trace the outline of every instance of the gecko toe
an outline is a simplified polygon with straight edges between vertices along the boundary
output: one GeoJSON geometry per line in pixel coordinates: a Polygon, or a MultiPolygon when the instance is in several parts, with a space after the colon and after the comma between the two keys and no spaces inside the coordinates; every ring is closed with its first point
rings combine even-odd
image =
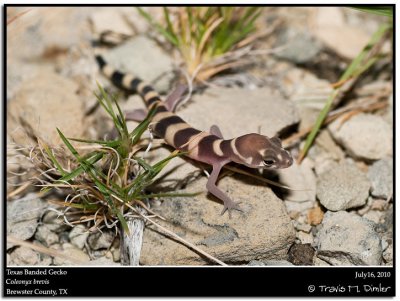
{"type": "Polygon", "coordinates": [[[242,202],[226,202],[225,201],[223,210],[221,211],[221,215],[223,215],[227,210],[230,219],[232,217],[231,213],[233,209],[243,212],[239,205],[242,202]]]}

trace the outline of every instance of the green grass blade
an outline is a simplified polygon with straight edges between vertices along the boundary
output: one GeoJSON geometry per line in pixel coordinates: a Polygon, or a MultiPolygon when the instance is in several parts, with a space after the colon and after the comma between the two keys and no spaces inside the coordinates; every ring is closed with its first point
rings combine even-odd
{"type": "Polygon", "coordinates": [[[129,227],[128,226],[127,222],[124,217],[121,213],[122,212],[117,211],[116,214],[121,224],[121,226],[128,236],[129,235],[130,235],[129,227]]]}
{"type": "Polygon", "coordinates": [[[151,198],[164,198],[183,197],[193,197],[198,195],[202,193],[203,192],[198,192],[194,193],[160,193],[148,194],[134,197],[137,199],[141,200],[151,198]]]}
{"type": "Polygon", "coordinates": [[[368,13],[385,16],[391,18],[393,18],[393,7],[387,6],[350,6],[351,8],[368,13]]]}
{"type": "Polygon", "coordinates": [[[64,170],[61,165],[54,156],[52,152],[50,150],[48,146],[48,145],[43,142],[41,143],[47,154],[54,165],[63,177],[64,176],[67,174],[64,170]]]}
{"type": "MultiPolygon", "coordinates": [[[[81,174],[85,171],[83,167],[81,166],[78,167],[71,172],[67,174],[58,180],[56,181],[67,181],[67,182],[75,178],[81,174]]],[[[93,164],[97,162],[103,158],[104,154],[100,152],[97,153],[91,157],[90,156],[87,160],[89,164],[93,164]]]]}
{"type": "MultiPolygon", "coordinates": [[[[366,62],[365,63],[365,59],[369,53],[372,48],[383,38],[387,31],[391,29],[391,25],[384,24],[376,31],[369,42],[347,68],[341,77],[339,82],[343,82],[353,77],[358,76],[364,72],[369,68],[376,62],[377,58],[376,56],[373,57],[366,62]]],[[[319,115],[316,122],[313,127],[312,131],[308,135],[304,146],[300,153],[298,161],[301,162],[307,153],[319,131],[325,119],[331,108],[333,101],[337,96],[340,91],[340,86],[333,91],[319,115]]]]}
{"type": "Polygon", "coordinates": [[[331,108],[334,99],[335,99],[339,92],[338,88],[337,90],[333,91],[331,95],[329,97],[323,108],[318,116],[316,123],[314,125],[312,130],[307,137],[306,141],[301,153],[300,152],[299,160],[303,160],[302,159],[308,151],[311,146],[321,127],[325,119],[331,108]]]}
{"type": "Polygon", "coordinates": [[[371,49],[383,36],[391,27],[391,26],[392,25],[386,24],[380,26],[376,32],[375,32],[370,40],[367,44],[363,49],[351,63],[341,77],[340,76],[339,82],[348,80],[353,74],[355,74],[360,65],[363,61],[371,49]]]}
{"type": "Polygon", "coordinates": [[[169,12],[167,7],[164,7],[163,9],[164,13],[164,17],[166,21],[167,27],[167,32],[171,35],[172,39],[173,37],[174,43],[172,43],[178,47],[179,47],[180,43],[180,41],[177,36],[173,28],[173,26],[170,19],[169,12]]]}
{"type": "Polygon", "coordinates": [[[170,42],[174,45],[178,47],[179,46],[179,42],[173,34],[172,34],[168,31],[164,29],[162,25],[155,21],[153,19],[150,15],[141,8],[139,7],[137,7],[137,9],[142,16],[153,26],[170,42]]]}
{"type": "Polygon", "coordinates": [[[121,141],[117,140],[111,141],[97,140],[93,140],[74,138],[68,137],[68,139],[73,141],[85,143],[92,144],[96,144],[103,145],[109,147],[114,148],[118,147],[121,143],[121,141]]]}

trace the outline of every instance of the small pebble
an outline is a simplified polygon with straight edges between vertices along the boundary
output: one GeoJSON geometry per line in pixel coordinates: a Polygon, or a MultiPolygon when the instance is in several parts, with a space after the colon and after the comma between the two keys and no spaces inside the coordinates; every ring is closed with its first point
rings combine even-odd
{"type": "Polygon", "coordinates": [[[314,238],[312,234],[306,233],[302,231],[300,231],[296,233],[296,237],[300,240],[301,244],[310,244],[310,245],[314,242],[314,238]]]}
{"type": "Polygon", "coordinates": [[[69,238],[71,243],[80,249],[83,249],[85,245],[87,239],[89,235],[87,228],[83,225],[76,225],[69,233],[69,238]]]}
{"type": "Polygon", "coordinates": [[[308,220],[308,222],[312,225],[317,225],[321,223],[324,216],[324,212],[323,212],[321,207],[318,202],[315,207],[309,210],[308,211],[308,216],[307,214],[308,220]]]}
{"type": "Polygon", "coordinates": [[[312,248],[310,244],[294,244],[289,250],[288,257],[288,261],[294,264],[295,265],[312,265],[315,251],[314,248],[312,248]]]}
{"type": "Polygon", "coordinates": [[[89,235],[88,239],[87,240],[88,244],[91,248],[93,250],[105,249],[109,249],[115,237],[115,231],[110,230],[110,231],[97,232],[89,235]]]}
{"type": "Polygon", "coordinates": [[[46,224],[45,224],[38,226],[37,230],[35,234],[35,239],[42,243],[47,247],[55,243],[59,242],[59,238],[57,234],[51,231],[46,224]]]}

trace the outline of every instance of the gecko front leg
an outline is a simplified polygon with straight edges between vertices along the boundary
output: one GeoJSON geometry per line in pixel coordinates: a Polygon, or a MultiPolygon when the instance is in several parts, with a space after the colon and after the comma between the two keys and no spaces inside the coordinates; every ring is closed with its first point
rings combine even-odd
{"type": "Polygon", "coordinates": [[[218,178],[218,176],[222,168],[225,164],[229,163],[229,161],[225,161],[227,162],[219,162],[215,164],[213,164],[213,169],[211,174],[206,185],[207,190],[212,194],[224,202],[224,207],[221,213],[222,216],[228,209],[229,218],[231,218],[231,210],[234,209],[241,211],[242,211],[239,206],[239,203],[235,202],[232,200],[222,191],[216,186],[216,182],[218,178]]]}

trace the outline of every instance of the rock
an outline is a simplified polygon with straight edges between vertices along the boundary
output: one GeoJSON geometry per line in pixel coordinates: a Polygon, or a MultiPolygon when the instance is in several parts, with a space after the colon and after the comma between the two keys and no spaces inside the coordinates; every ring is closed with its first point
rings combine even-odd
{"type": "Polygon", "coordinates": [[[37,265],[40,263],[40,253],[37,252],[29,248],[23,247],[18,247],[11,253],[10,258],[13,264],[13,265],[17,266],[26,265],[30,266],[37,265]]]}
{"type": "Polygon", "coordinates": [[[301,244],[309,244],[311,245],[313,243],[314,239],[313,235],[309,233],[306,233],[302,231],[298,231],[296,234],[296,238],[300,241],[301,244]]]}
{"type": "MultiPolygon", "coordinates": [[[[172,190],[174,191],[183,188],[200,177],[203,173],[201,169],[192,162],[188,161],[185,157],[181,156],[173,158],[157,176],[153,186],[154,191],[160,191],[160,189],[172,190]]],[[[153,165],[169,156],[171,153],[170,149],[163,147],[158,147],[153,149],[146,158],[149,164],[153,165]]],[[[203,166],[207,169],[206,165],[203,166]]]]}
{"type": "Polygon", "coordinates": [[[388,101],[389,105],[384,116],[385,121],[392,127],[393,127],[393,120],[394,116],[393,105],[393,93],[392,93],[389,98],[388,101]]]}
{"type": "Polygon", "coordinates": [[[313,263],[313,259],[315,251],[311,246],[310,244],[295,244],[290,248],[288,256],[288,261],[294,264],[295,265],[312,265],[313,263]]]}
{"type": "Polygon", "coordinates": [[[296,64],[303,64],[311,61],[315,59],[315,58],[321,50],[322,46],[320,42],[313,37],[310,33],[304,30],[300,30],[289,27],[291,28],[286,28],[280,32],[278,36],[277,43],[274,47],[284,47],[281,50],[274,53],[274,56],[278,58],[287,60],[292,62],[296,64]]]}
{"type": "Polygon", "coordinates": [[[389,157],[390,158],[385,158],[375,162],[368,170],[368,177],[371,182],[371,194],[372,196],[386,199],[390,197],[393,193],[393,158],[389,157]]]}
{"type": "Polygon", "coordinates": [[[35,239],[42,243],[47,247],[55,243],[59,242],[59,238],[58,235],[51,231],[49,228],[45,223],[44,225],[40,225],[37,229],[36,233],[35,234],[35,239]]]}
{"type": "Polygon", "coordinates": [[[290,262],[285,260],[267,260],[265,261],[264,262],[265,266],[292,266],[294,265],[290,262]]]}
{"type": "Polygon", "coordinates": [[[73,245],[68,243],[64,243],[60,249],[61,253],[77,260],[77,261],[72,261],[68,259],[55,256],[54,261],[54,265],[60,266],[71,265],[77,265],[78,261],[84,263],[85,264],[90,261],[90,257],[84,252],[73,245]]]}
{"type": "Polygon", "coordinates": [[[200,95],[193,95],[191,104],[181,109],[178,113],[183,119],[196,128],[200,130],[209,131],[211,125],[215,124],[219,126],[225,139],[227,139],[250,133],[257,133],[259,127],[262,134],[271,137],[293,125],[299,123],[299,117],[296,109],[292,102],[283,99],[275,92],[271,89],[266,87],[255,90],[249,90],[234,88],[210,88],[200,95]]]}
{"type": "Polygon", "coordinates": [[[267,260],[265,261],[253,260],[248,263],[248,266],[293,266],[293,264],[285,260],[267,260]]]}
{"type": "MultiPolygon", "coordinates": [[[[236,201],[242,201],[241,206],[243,213],[234,211],[230,220],[228,214],[221,216],[222,205],[216,199],[206,197],[205,190],[206,178],[201,178],[187,187],[183,192],[204,192],[199,195],[189,198],[177,198],[167,199],[159,206],[152,209],[167,219],[167,221],[157,221],[163,226],[177,234],[184,239],[196,245],[208,253],[229,264],[241,263],[245,261],[270,259],[277,260],[285,259],[289,247],[295,239],[295,233],[293,227],[281,201],[275,196],[269,188],[250,179],[244,182],[235,177],[225,177],[220,180],[218,185],[221,190],[228,193],[236,201]]],[[[160,230],[152,225],[145,229],[142,251],[140,261],[141,265],[194,265],[217,264],[192,251],[184,245],[166,237],[160,230]]]]}
{"type": "Polygon", "coordinates": [[[50,73],[54,72],[54,69],[51,65],[45,64],[22,62],[14,58],[9,60],[8,64],[13,67],[7,68],[7,101],[13,99],[18,92],[23,86],[23,84],[35,79],[36,77],[45,72],[50,73]]]}
{"type": "Polygon", "coordinates": [[[111,31],[115,33],[127,35],[132,35],[132,29],[123,17],[122,12],[118,8],[114,7],[109,7],[105,9],[101,9],[94,11],[91,15],[90,19],[92,23],[96,33],[100,33],[108,31],[111,31]],[[105,19],[108,22],[104,22],[105,19]]]}
{"type": "Polygon", "coordinates": [[[310,233],[312,228],[311,225],[298,222],[299,221],[293,221],[294,226],[296,230],[301,231],[308,233],[310,233]]]}
{"type": "Polygon", "coordinates": [[[279,67],[282,78],[281,81],[283,82],[282,89],[284,89],[284,93],[296,106],[301,117],[300,120],[299,131],[312,127],[315,123],[319,114],[333,90],[331,83],[327,80],[319,78],[309,71],[301,68],[294,68],[293,65],[283,65],[279,67]],[[299,82],[303,83],[300,86],[299,82]]]}
{"type": "Polygon", "coordinates": [[[313,207],[315,203],[316,202],[308,201],[299,202],[297,201],[284,201],[285,206],[288,212],[290,212],[292,216],[293,216],[309,209],[313,207]]]}
{"type": "Polygon", "coordinates": [[[57,212],[51,211],[50,210],[43,214],[42,222],[46,225],[49,230],[53,232],[58,233],[62,232],[70,228],[70,226],[65,223],[63,217],[56,213],[57,212]]]}
{"type": "Polygon", "coordinates": [[[111,230],[105,230],[107,231],[98,232],[90,234],[87,240],[89,247],[94,250],[105,249],[109,249],[115,237],[115,231],[111,230]]]}
{"type": "Polygon", "coordinates": [[[27,137],[22,131],[12,131],[21,125],[30,135],[35,135],[42,138],[52,145],[60,144],[61,140],[55,128],[60,129],[66,137],[82,137],[85,128],[84,123],[84,113],[81,99],[76,94],[77,84],[54,73],[41,73],[40,75],[25,83],[8,105],[8,112],[7,121],[9,124],[9,134],[16,143],[23,145],[28,144],[27,137]]]}
{"type": "Polygon", "coordinates": [[[379,199],[374,199],[371,204],[371,208],[372,210],[385,211],[388,207],[389,204],[387,200],[379,199]]]}
{"type": "Polygon", "coordinates": [[[175,78],[173,71],[174,60],[169,56],[159,47],[155,41],[144,36],[135,36],[135,37],[124,43],[112,49],[104,54],[104,59],[115,68],[124,72],[135,74],[139,76],[148,83],[151,83],[155,90],[161,93],[169,92],[171,88],[170,82],[175,78]]]}
{"type": "Polygon", "coordinates": [[[318,149],[317,150],[316,161],[315,166],[319,162],[318,157],[324,156],[328,158],[332,159],[336,161],[340,161],[344,159],[345,155],[342,149],[336,144],[328,130],[321,130],[318,135],[315,141],[315,145],[318,149]]]}
{"type": "Polygon", "coordinates": [[[314,256],[313,261],[313,265],[318,266],[331,266],[330,264],[325,261],[320,259],[316,256],[314,256]]]}
{"type": "Polygon", "coordinates": [[[88,262],[88,265],[93,266],[119,266],[121,265],[108,258],[104,257],[101,257],[94,260],[90,260],[92,261],[88,262]]]}
{"type": "Polygon", "coordinates": [[[279,177],[279,182],[295,190],[284,190],[288,193],[284,197],[285,201],[302,202],[308,201],[315,202],[316,198],[316,181],[315,176],[312,170],[312,165],[311,161],[307,158],[304,159],[300,167],[296,162],[289,168],[277,170],[279,177]]]}
{"type": "Polygon", "coordinates": [[[363,218],[365,218],[375,223],[379,223],[380,220],[383,215],[382,212],[374,210],[371,210],[369,211],[363,215],[363,218]]]}
{"type": "Polygon", "coordinates": [[[370,38],[369,34],[363,30],[363,28],[352,26],[346,23],[342,12],[342,8],[334,7],[320,7],[315,15],[314,26],[311,27],[316,38],[328,47],[332,49],[340,55],[348,59],[354,59],[358,54],[368,42],[370,38]],[[340,37],[338,34],[340,31],[340,37]]]}
{"type": "MultiPolygon", "coordinates": [[[[26,14],[14,20],[7,29],[7,33],[11,38],[8,42],[8,57],[14,61],[18,60],[25,63],[36,62],[43,66],[50,60],[54,61],[59,56],[63,55],[71,48],[82,43],[82,41],[89,41],[92,35],[88,26],[87,18],[89,14],[93,9],[88,7],[78,9],[70,7],[38,7],[29,10],[26,14]]],[[[27,11],[27,7],[21,8],[20,12],[27,11]]],[[[14,69],[16,65],[8,65],[14,69]]]]}
{"type": "Polygon", "coordinates": [[[324,216],[324,212],[323,212],[321,207],[318,202],[317,204],[316,202],[316,206],[309,210],[307,215],[307,219],[310,224],[315,226],[320,224],[322,221],[324,216]]]}
{"type": "Polygon", "coordinates": [[[392,128],[386,123],[382,117],[375,115],[362,113],[356,115],[342,124],[342,119],[338,119],[331,123],[328,127],[334,138],[347,150],[349,154],[357,158],[369,160],[378,160],[392,154],[393,150],[393,145],[392,128]]]}
{"type": "MultiPolygon", "coordinates": [[[[26,240],[32,237],[37,229],[40,218],[41,217],[46,206],[46,202],[39,198],[36,193],[30,193],[24,197],[20,199],[11,201],[7,201],[7,236],[11,236],[18,239],[22,240],[26,240]]],[[[15,245],[11,243],[7,243],[7,250],[15,245]]]]}
{"type": "Polygon", "coordinates": [[[385,250],[382,255],[386,265],[392,266],[393,264],[393,246],[391,243],[385,250]]]}
{"type": "Polygon", "coordinates": [[[322,223],[322,228],[318,231],[316,239],[317,243],[317,256],[321,259],[333,265],[380,265],[382,258],[382,251],[380,239],[374,229],[374,223],[360,216],[342,211],[338,212],[327,212],[322,223]]]}
{"type": "Polygon", "coordinates": [[[329,210],[334,211],[338,211],[361,206],[365,204],[369,194],[370,184],[365,174],[358,170],[356,166],[343,162],[341,164],[337,164],[331,169],[322,174],[318,179],[317,184],[317,196],[323,206],[329,210]]]}
{"type": "Polygon", "coordinates": [[[115,248],[117,249],[112,249],[112,257],[114,262],[120,262],[121,258],[121,253],[119,248],[115,248]]]}
{"type": "Polygon", "coordinates": [[[83,249],[87,240],[89,233],[87,229],[84,225],[80,224],[79,224],[72,228],[72,229],[69,233],[69,239],[71,243],[72,244],[78,248],[81,249],[83,249]]]}

